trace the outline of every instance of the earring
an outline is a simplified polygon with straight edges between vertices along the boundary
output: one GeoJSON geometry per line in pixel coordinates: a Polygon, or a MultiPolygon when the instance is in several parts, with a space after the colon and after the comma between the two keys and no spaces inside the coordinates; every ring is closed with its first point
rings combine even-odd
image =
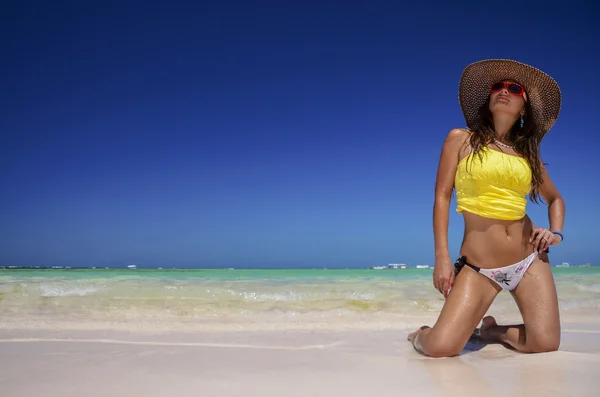
{"type": "Polygon", "coordinates": [[[524,126],[524,120],[522,115],[521,114],[520,123],[520,127],[523,128],[524,126]]]}

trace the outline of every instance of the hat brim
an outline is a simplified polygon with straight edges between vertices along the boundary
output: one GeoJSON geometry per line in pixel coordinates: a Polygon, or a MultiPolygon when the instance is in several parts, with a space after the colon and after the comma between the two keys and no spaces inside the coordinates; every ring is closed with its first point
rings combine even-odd
{"type": "Polygon", "coordinates": [[[461,76],[459,86],[459,102],[468,128],[475,130],[480,126],[479,110],[489,97],[489,88],[495,82],[503,80],[514,80],[525,87],[527,97],[532,109],[536,124],[540,129],[540,140],[551,129],[558,117],[562,101],[560,88],[553,78],[539,69],[517,61],[501,59],[490,59],[473,63],[467,66],[461,76]]]}

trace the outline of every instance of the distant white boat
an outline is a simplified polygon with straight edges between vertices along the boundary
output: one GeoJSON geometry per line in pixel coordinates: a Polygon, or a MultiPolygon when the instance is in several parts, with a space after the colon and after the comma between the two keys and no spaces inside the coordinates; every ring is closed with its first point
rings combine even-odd
{"type": "Polygon", "coordinates": [[[556,265],[556,267],[570,267],[570,264],[566,262],[561,263],[560,265],[556,265]]]}
{"type": "Polygon", "coordinates": [[[388,266],[387,267],[391,269],[406,269],[408,265],[400,263],[402,264],[388,264],[388,266]]]}
{"type": "Polygon", "coordinates": [[[417,265],[416,268],[422,269],[426,269],[429,268],[429,265],[417,265]]]}
{"type": "Polygon", "coordinates": [[[136,265],[128,265],[127,268],[132,269],[136,269],[136,265]]]}

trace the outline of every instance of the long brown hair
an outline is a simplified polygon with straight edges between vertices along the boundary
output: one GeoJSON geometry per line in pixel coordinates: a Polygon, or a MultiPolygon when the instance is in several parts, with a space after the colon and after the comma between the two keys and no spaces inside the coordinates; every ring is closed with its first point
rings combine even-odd
{"type": "MultiPolygon", "coordinates": [[[[525,102],[524,126],[520,127],[520,120],[517,120],[509,131],[508,138],[514,147],[515,152],[522,156],[528,163],[532,172],[531,190],[529,194],[531,201],[538,203],[539,195],[539,188],[542,182],[539,151],[539,147],[541,140],[541,134],[533,116],[532,109],[529,102],[525,102]]],[[[489,97],[479,110],[479,114],[481,122],[478,128],[472,131],[470,138],[470,145],[474,153],[478,153],[480,160],[482,156],[481,151],[482,147],[494,142],[495,135],[492,115],[489,109],[489,97]]]]}

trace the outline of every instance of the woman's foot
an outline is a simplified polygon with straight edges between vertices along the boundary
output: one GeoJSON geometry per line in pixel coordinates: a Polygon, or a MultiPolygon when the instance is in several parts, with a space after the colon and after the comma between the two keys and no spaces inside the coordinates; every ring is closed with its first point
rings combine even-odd
{"type": "Polygon", "coordinates": [[[480,328],[479,333],[480,338],[486,341],[498,341],[498,336],[496,331],[498,327],[498,325],[494,317],[491,316],[487,316],[482,319],[482,324],[480,328]]]}
{"type": "Polygon", "coordinates": [[[424,325],[417,330],[409,334],[407,338],[411,343],[413,343],[419,333],[423,330],[431,327],[424,325]]]}

